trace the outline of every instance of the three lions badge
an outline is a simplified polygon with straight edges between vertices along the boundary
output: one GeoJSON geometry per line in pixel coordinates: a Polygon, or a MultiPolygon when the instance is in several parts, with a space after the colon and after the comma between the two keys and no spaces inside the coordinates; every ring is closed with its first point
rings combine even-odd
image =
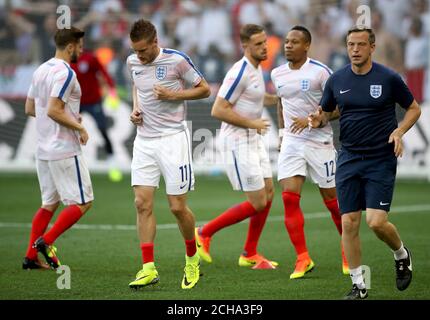
{"type": "Polygon", "coordinates": [[[308,79],[305,79],[301,80],[301,82],[300,87],[301,85],[301,91],[305,92],[310,90],[311,85],[311,81],[308,79]]]}
{"type": "Polygon", "coordinates": [[[167,66],[165,65],[160,65],[162,66],[157,66],[155,70],[155,75],[158,80],[162,80],[166,77],[167,73],[167,66]]]}
{"type": "Polygon", "coordinates": [[[371,97],[376,99],[380,97],[382,94],[382,85],[370,85],[370,93],[371,97]]]}

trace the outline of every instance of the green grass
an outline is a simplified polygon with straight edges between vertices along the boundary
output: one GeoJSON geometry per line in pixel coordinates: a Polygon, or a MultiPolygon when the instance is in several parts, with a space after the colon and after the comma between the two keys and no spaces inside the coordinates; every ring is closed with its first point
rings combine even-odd
{"type": "MultiPolygon", "coordinates": [[[[132,230],[95,230],[71,229],[57,240],[61,261],[71,268],[71,290],[59,290],[56,286],[58,274],[52,271],[22,271],[21,262],[26,250],[29,228],[24,226],[0,226],[0,299],[231,299],[340,299],[350,288],[350,278],[341,274],[340,240],[327,211],[327,217],[306,219],[305,229],[310,253],[316,264],[316,269],[302,280],[290,281],[289,276],[294,266],[295,257],[293,249],[281,218],[283,210],[279,187],[277,187],[275,200],[260,242],[259,251],[281,264],[276,270],[254,270],[239,268],[237,262],[246,236],[247,224],[239,224],[223,230],[212,239],[211,251],[214,261],[211,265],[202,264],[201,270],[204,274],[195,290],[185,291],[180,288],[184,261],[184,243],[177,228],[163,229],[158,230],[155,244],[155,257],[161,281],[157,286],[137,291],[130,290],[127,286],[141,266],[140,253],[136,232],[132,230]]],[[[414,280],[406,292],[399,292],[395,287],[392,252],[362,223],[361,232],[363,263],[370,266],[372,273],[370,299],[430,299],[430,273],[429,229],[430,223],[430,183],[397,181],[393,208],[406,206],[429,205],[423,209],[391,214],[391,221],[396,224],[405,243],[412,249],[414,261],[414,280]]],[[[80,224],[135,225],[132,190],[129,185],[129,177],[116,184],[109,182],[104,175],[92,175],[96,198],[93,208],[80,220],[80,224]]],[[[38,184],[35,174],[0,174],[0,223],[30,223],[34,213],[40,204],[38,184]]],[[[189,203],[198,221],[209,220],[244,198],[241,194],[233,191],[225,177],[197,177],[196,191],[190,194],[189,203]]],[[[314,185],[306,184],[302,196],[302,207],[305,213],[321,212],[326,210],[314,185]]],[[[156,194],[155,211],[158,225],[175,223],[175,219],[169,211],[163,186],[156,194]]]]}

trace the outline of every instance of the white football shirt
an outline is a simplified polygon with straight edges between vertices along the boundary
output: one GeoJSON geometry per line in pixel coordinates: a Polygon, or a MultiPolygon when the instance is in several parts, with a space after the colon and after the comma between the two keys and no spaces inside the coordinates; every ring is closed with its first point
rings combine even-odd
{"type": "Polygon", "coordinates": [[[292,117],[301,117],[307,118],[309,114],[317,110],[324,90],[325,84],[332,72],[327,66],[318,61],[308,58],[306,62],[297,70],[290,69],[288,62],[272,70],[271,75],[272,81],[276,89],[277,94],[281,99],[283,111],[284,127],[284,137],[301,141],[306,140],[321,145],[333,145],[333,131],[330,122],[323,128],[309,130],[305,129],[299,134],[295,134],[290,131],[290,126],[293,122],[292,117]]]}
{"type": "MultiPolygon", "coordinates": [[[[233,105],[233,110],[241,116],[250,119],[256,119],[261,118],[263,110],[264,97],[266,90],[262,70],[260,64],[257,69],[245,56],[241,60],[237,61],[227,73],[219,90],[218,95],[228,101],[233,105]]],[[[225,122],[222,122],[220,135],[225,138],[239,139],[244,137],[251,138],[257,136],[257,131],[253,129],[242,128],[225,122]]]]}
{"type": "Polygon", "coordinates": [[[57,123],[47,115],[48,103],[50,97],[55,97],[61,99],[65,104],[65,112],[77,120],[79,116],[81,89],[75,73],[70,67],[68,63],[63,60],[55,58],[51,59],[39,66],[33,75],[32,82],[28,92],[28,97],[35,100],[35,108],[37,135],[38,146],[37,147],[36,158],[43,160],[58,160],[72,157],[81,153],[81,147],[79,141],[79,133],[75,130],[70,129],[57,123]]]}
{"type": "Polygon", "coordinates": [[[171,90],[178,91],[190,86],[196,86],[202,81],[203,77],[194,65],[189,57],[182,52],[172,49],[160,48],[160,52],[153,62],[143,65],[135,54],[130,55],[127,60],[127,65],[132,81],[136,88],[137,92],[137,102],[142,115],[143,123],[137,127],[137,132],[139,136],[146,137],[159,137],[178,133],[186,129],[186,105],[185,101],[164,101],[156,99],[153,92],[154,85],[161,85],[171,90]]]}

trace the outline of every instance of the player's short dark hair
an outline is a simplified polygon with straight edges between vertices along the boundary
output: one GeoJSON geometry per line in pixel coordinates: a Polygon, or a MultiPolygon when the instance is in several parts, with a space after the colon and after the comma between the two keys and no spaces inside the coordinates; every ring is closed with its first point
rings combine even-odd
{"type": "Polygon", "coordinates": [[[57,30],[54,36],[54,41],[58,49],[64,49],[67,45],[72,43],[73,44],[78,43],[80,39],[84,37],[85,33],[85,32],[77,28],[72,26],[71,28],[57,29],[57,30]]]}
{"type": "Polygon", "coordinates": [[[312,39],[311,33],[310,32],[306,27],[298,25],[297,25],[293,27],[289,30],[292,31],[294,30],[302,32],[305,38],[305,40],[307,43],[311,43],[312,39]]]}
{"type": "Polygon", "coordinates": [[[139,19],[133,23],[130,33],[130,38],[132,42],[136,42],[140,41],[144,39],[149,42],[151,42],[156,38],[157,34],[156,28],[155,27],[150,21],[143,19],[139,19]]]}
{"type": "Polygon", "coordinates": [[[264,31],[264,29],[262,26],[254,24],[246,24],[242,26],[240,30],[240,41],[243,43],[249,41],[252,36],[252,35],[260,33],[264,31]]]}
{"type": "Polygon", "coordinates": [[[376,40],[376,37],[374,31],[370,28],[364,25],[357,25],[348,30],[347,37],[348,38],[351,33],[366,32],[368,33],[369,37],[369,42],[370,44],[374,44],[376,40]]]}

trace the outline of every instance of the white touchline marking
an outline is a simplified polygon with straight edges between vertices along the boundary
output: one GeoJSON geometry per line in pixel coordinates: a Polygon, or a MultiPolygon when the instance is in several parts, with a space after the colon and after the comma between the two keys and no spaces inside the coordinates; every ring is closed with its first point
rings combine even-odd
{"type": "MultiPolygon", "coordinates": [[[[76,224],[71,228],[81,230],[103,230],[107,231],[116,230],[129,231],[131,230],[135,231],[137,226],[133,225],[123,225],[117,224],[113,225],[105,224],[76,224]]],[[[428,213],[430,210],[430,204],[425,204],[421,205],[401,206],[391,208],[390,214],[401,213],[428,213]]],[[[0,222],[0,228],[31,228],[31,223],[2,222],[0,222]]],[[[305,219],[309,219],[330,218],[331,216],[327,210],[323,212],[317,212],[304,214],[305,219]]],[[[157,225],[157,230],[166,230],[177,229],[179,226],[175,223],[171,223],[167,224],[163,224],[157,225]]],[[[278,222],[284,220],[284,216],[272,216],[268,215],[267,222],[278,222]]],[[[209,221],[196,221],[196,226],[203,225],[209,221]]],[[[239,223],[248,223],[247,219],[239,223]]]]}

